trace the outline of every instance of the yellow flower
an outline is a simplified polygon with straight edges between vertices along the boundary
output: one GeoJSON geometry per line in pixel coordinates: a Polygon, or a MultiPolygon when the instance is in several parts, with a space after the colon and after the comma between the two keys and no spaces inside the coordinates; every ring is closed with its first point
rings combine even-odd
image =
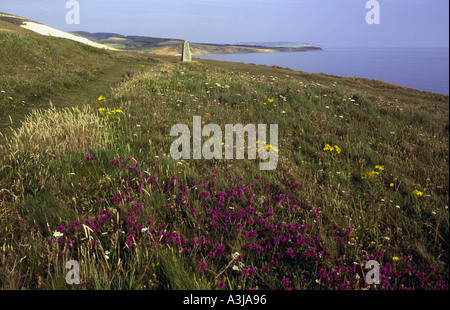
{"type": "Polygon", "coordinates": [[[379,175],[379,172],[375,171],[373,171],[365,173],[362,175],[362,179],[371,178],[375,177],[373,176],[379,175]]]}
{"type": "Polygon", "coordinates": [[[98,97],[98,101],[104,101],[107,99],[105,97],[101,95],[101,96],[98,97]]]}
{"type": "Polygon", "coordinates": [[[107,110],[104,108],[99,108],[98,110],[99,112],[103,112],[107,110]]]}
{"type": "Polygon", "coordinates": [[[424,193],[417,190],[414,190],[413,193],[415,195],[418,197],[421,197],[423,194],[424,193]]]}
{"type": "Polygon", "coordinates": [[[332,147],[328,144],[327,143],[323,149],[325,151],[332,151],[335,149],[332,147]]]}
{"type": "Polygon", "coordinates": [[[400,258],[396,256],[395,255],[392,259],[395,261],[399,260],[400,258]]]}
{"type": "Polygon", "coordinates": [[[140,65],[140,67],[144,68],[146,66],[144,65],[140,65]]]}
{"type": "Polygon", "coordinates": [[[390,183],[390,187],[394,187],[394,183],[390,183]]]}
{"type": "Polygon", "coordinates": [[[332,146],[328,144],[327,143],[323,149],[325,151],[335,151],[339,154],[340,154],[341,150],[337,145],[332,146]]]}
{"type": "Polygon", "coordinates": [[[267,99],[268,102],[271,103],[275,100],[272,99],[267,99]]]}
{"type": "Polygon", "coordinates": [[[122,113],[123,111],[119,109],[115,110],[116,113],[122,113]]]}
{"type": "Polygon", "coordinates": [[[371,245],[375,245],[377,243],[375,241],[371,241],[370,243],[371,245]]]}
{"type": "Polygon", "coordinates": [[[334,145],[334,148],[337,153],[340,154],[341,150],[337,145],[334,145]]]}
{"type": "Polygon", "coordinates": [[[378,165],[377,166],[376,164],[375,169],[382,171],[384,170],[384,166],[378,165]]]}
{"type": "Polygon", "coordinates": [[[278,148],[275,147],[270,145],[271,144],[267,144],[266,146],[266,150],[269,151],[274,150],[272,151],[278,152],[278,148]]]}

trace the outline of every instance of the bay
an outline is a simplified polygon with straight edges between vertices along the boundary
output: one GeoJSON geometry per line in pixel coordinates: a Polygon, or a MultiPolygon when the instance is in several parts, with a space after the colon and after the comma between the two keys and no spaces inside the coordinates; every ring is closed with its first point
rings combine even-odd
{"type": "Polygon", "coordinates": [[[323,50],[298,52],[231,54],[197,55],[193,57],[205,59],[211,59],[234,62],[252,63],[260,65],[277,66],[312,73],[322,73],[346,77],[359,77],[379,80],[416,89],[447,95],[449,94],[449,48],[324,48],[323,50]]]}

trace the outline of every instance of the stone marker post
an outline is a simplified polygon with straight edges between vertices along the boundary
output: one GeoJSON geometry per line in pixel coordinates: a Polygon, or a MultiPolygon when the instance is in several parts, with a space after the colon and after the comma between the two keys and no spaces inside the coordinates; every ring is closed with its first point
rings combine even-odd
{"type": "Polygon", "coordinates": [[[191,62],[192,60],[191,56],[189,43],[186,41],[185,41],[182,48],[182,54],[181,61],[184,62],[191,62]]]}

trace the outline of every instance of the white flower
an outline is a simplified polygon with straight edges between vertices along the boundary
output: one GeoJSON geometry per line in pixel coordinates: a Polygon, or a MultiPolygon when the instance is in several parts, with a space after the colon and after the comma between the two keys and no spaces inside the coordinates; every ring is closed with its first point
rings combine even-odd
{"type": "Polygon", "coordinates": [[[62,237],[63,235],[63,233],[56,231],[53,233],[53,236],[56,238],[62,237]]]}
{"type": "Polygon", "coordinates": [[[236,252],[232,254],[232,259],[234,260],[238,258],[240,254],[239,252],[236,252]]]}

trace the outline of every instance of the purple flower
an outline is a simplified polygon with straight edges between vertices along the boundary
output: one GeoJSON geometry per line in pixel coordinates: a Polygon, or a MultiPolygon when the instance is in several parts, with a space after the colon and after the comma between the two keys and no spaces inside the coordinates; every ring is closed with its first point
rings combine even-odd
{"type": "Polygon", "coordinates": [[[282,285],[284,290],[289,290],[290,288],[289,289],[290,280],[289,278],[283,277],[281,281],[280,282],[282,285]]]}
{"type": "Polygon", "coordinates": [[[204,191],[200,193],[200,196],[204,196],[206,198],[210,196],[210,192],[208,191],[204,191]]]}
{"type": "Polygon", "coordinates": [[[268,217],[272,217],[274,214],[274,210],[271,208],[269,208],[265,215],[268,217]]]}
{"type": "Polygon", "coordinates": [[[134,238],[134,236],[133,235],[129,235],[127,238],[126,242],[125,243],[127,247],[129,247],[133,244],[134,238]]]}
{"type": "Polygon", "coordinates": [[[57,227],[57,231],[61,233],[64,233],[66,231],[66,227],[67,225],[64,221],[62,224],[57,227]]]}
{"type": "Polygon", "coordinates": [[[254,267],[250,267],[248,268],[243,268],[242,270],[242,274],[245,275],[250,275],[250,276],[255,274],[255,270],[256,271],[254,267]]]}
{"type": "Polygon", "coordinates": [[[66,246],[69,247],[73,247],[74,245],[73,246],[73,241],[71,239],[67,239],[66,242],[66,246]]]}
{"type": "Polygon", "coordinates": [[[287,254],[293,259],[295,258],[295,253],[293,249],[292,248],[288,248],[287,250],[287,254]]]}
{"type": "Polygon", "coordinates": [[[218,283],[218,289],[222,290],[223,289],[225,288],[226,284],[224,282],[220,281],[218,283]]]}
{"type": "Polygon", "coordinates": [[[199,261],[198,267],[200,272],[203,272],[207,270],[207,264],[203,259],[199,261]]]}

